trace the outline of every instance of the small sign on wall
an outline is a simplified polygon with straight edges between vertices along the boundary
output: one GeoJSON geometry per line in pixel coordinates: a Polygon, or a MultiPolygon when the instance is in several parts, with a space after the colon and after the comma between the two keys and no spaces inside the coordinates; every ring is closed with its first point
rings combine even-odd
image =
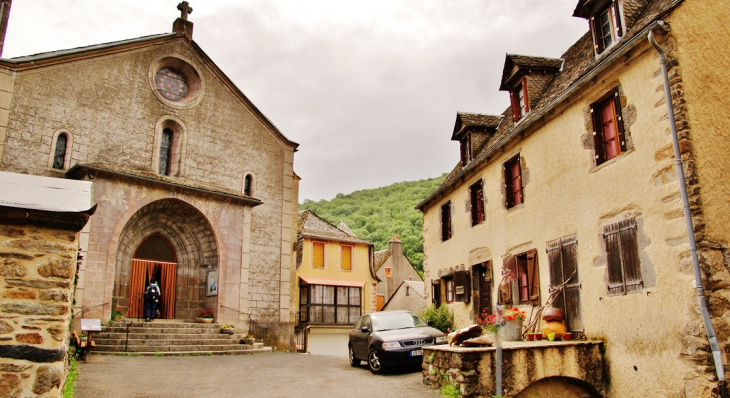
{"type": "Polygon", "coordinates": [[[218,269],[212,270],[207,270],[206,289],[206,296],[217,296],[218,292],[218,269]]]}

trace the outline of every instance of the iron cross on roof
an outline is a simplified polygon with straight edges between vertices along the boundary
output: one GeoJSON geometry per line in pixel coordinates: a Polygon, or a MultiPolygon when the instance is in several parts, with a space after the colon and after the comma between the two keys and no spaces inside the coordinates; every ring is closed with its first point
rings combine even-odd
{"type": "Polygon", "coordinates": [[[193,11],[193,9],[186,0],[182,2],[177,5],[177,9],[181,11],[181,16],[180,18],[186,21],[188,20],[188,14],[191,14],[193,11]]]}

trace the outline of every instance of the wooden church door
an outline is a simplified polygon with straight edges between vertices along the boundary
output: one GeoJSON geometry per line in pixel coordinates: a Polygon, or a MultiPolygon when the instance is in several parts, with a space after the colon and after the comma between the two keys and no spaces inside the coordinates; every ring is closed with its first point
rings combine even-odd
{"type": "Polygon", "coordinates": [[[175,291],[177,267],[175,252],[167,240],[159,234],[154,234],[145,239],[137,249],[132,260],[129,290],[129,317],[144,317],[144,293],[151,279],[155,279],[159,286],[161,294],[158,309],[160,313],[160,318],[172,320],[175,316],[175,291]]]}

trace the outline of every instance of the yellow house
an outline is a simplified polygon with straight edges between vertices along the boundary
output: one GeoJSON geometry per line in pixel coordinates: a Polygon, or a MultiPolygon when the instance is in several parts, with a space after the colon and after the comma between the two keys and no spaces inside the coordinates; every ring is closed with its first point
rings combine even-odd
{"type": "MultiPolygon", "coordinates": [[[[424,271],[427,299],[452,307],[459,328],[471,323],[475,314],[502,304],[519,307],[528,313],[547,302],[554,287],[567,283],[552,305],[565,310],[567,326],[576,336],[605,341],[605,384],[591,386],[609,397],[719,396],[730,350],[730,281],[728,247],[730,235],[730,185],[726,170],[730,169],[730,99],[727,75],[730,10],[726,2],[691,0],[579,0],[573,15],[586,20],[590,30],[558,59],[507,54],[499,89],[510,93],[511,105],[500,115],[458,113],[451,139],[459,143],[462,158],[441,186],[417,206],[424,214],[424,271]],[[684,163],[684,182],[676,168],[670,119],[659,53],[648,40],[651,32],[668,59],[668,80],[676,120],[678,148],[684,163]],[[686,225],[684,208],[690,209],[704,289],[695,276],[692,258],[692,241],[686,225]],[[707,316],[717,334],[717,345],[703,319],[699,296],[703,290],[707,300],[707,316]],[[686,184],[689,200],[684,206],[681,184],[686,184]],[[500,289],[502,274],[512,275],[500,289]]],[[[515,375],[507,390],[539,373],[535,369],[508,367],[515,375]]],[[[527,391],[529,382],[505,392],[506,397],[527,391]]]]}
{"type": "Polygon", "coordinates": [[[295,296],[299,298],[297,317],[297,346],[299,350],[305,350],[313,354],[334,355],[346,356],[348,335],[349,331],[361,315],[376,310],[376,285],[378,280],[373,269],[374,252],[372,243],[356,237],[348,227],[343,223],[336,227],[308,210],[298,212],[296,273],[297,279],[295,296]]]}

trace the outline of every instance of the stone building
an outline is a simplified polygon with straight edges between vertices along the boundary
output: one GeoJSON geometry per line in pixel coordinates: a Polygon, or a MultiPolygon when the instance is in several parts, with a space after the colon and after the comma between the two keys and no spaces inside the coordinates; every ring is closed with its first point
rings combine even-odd
{"type": "MultiPolygon", "coordinates": [[[[605,340],[605,385],[592,387],[613,397],[655,396],[710,397],[720,393],[717,373],[724,376],[730,349],[728,243],[730,236],[730,187],[725,171],[730,167],[727,111],[730,107],[726,49],[730,34],[725,22],[730,16],[727,4],[695,0],[579,0],[573,16],[587,20],[589,31],[557,59],[507,54],[500,89],[510,93],[511,105],[500,115],[457,113],[452,139],[460,143],[461,160],[439,188],[417,206],[424,214],[424,264],[428,301],[442,302],[454,310],[458,327],[473,322],[473,316],[483,309],[492,312],[497,305],[517,306],[528,312],[545,303],[554,287],[567,283],[552,305],[566,310],[568,328],[579,336],[605,340]],[[715,363],[700,311],[680,185],[686,183],[709,313],[719,341],[715,363]],[[651,31],[669,59],[668,77],[685,176],[681,182],[676,168],[659,54],[647,39],[651,31]]],[[[537,373],[530,369],[510,368],[506,376],[523,383],[537,373]]],[[[506,397],[521,392],[505,390],[506,397]]]]}
{"type": "Polygon", "coordinates": [[[349,332],[362,314],[376,311],[376,284],[378,280],[373,269],[373,244],[358,237],[343,223],[336,227],[307,209],[298,212],[296,270],[297,282],[293,295],[297,299],[297,324],[300,336],[298,340],[299,349],[315,354],[343,356],[347,356],[348,338],[349,332]]]}
{"type": "Polygon", "coordinates": [[[71,309],[80,232],[96,209],[91,203],[91,182],[0,172],[0,396],[10,398],[36,396],[61,397],[67,373],[68,325],[72,315],[71,309]]]}
{"type": "Polygon", "coordinates": [[[381,310],[387,301],[388,302],[396,291],[404,281],[412,281],[423,282],[422,278],[415,268],[410,262],[403,252],[403,243],[397,235],[393,235],[388,243],[388,249],[375,252],[374,258],[376,275],[380,281],[377,286],[377,309],[381,310]]]}
{"type": "Polygon", "coordinates": [[[162,290],[161,317],[192,321],[206,307],[214,310],[216,321],[245,328],[250,320],[270,325],[269,331],[289,345],[293,329],[290,295],[293,272],[291,260],[298,190],[293,170],[293,156],[297,146],[272,124],[192,39],[193,23],[187,20],[189,6],[182,2],[182,16],[173,23],[173,32],[104,44],[0,60],[0,169],[11,172],[95,182],[91,195],[100,210],[81,234],[81,247],[86,257],[81,266],[74,310],[86,317],[108,320],[112,309],[119,309],[128,317],[142,316],[142,292],[148,280],[156,277],[162,290]]]}

